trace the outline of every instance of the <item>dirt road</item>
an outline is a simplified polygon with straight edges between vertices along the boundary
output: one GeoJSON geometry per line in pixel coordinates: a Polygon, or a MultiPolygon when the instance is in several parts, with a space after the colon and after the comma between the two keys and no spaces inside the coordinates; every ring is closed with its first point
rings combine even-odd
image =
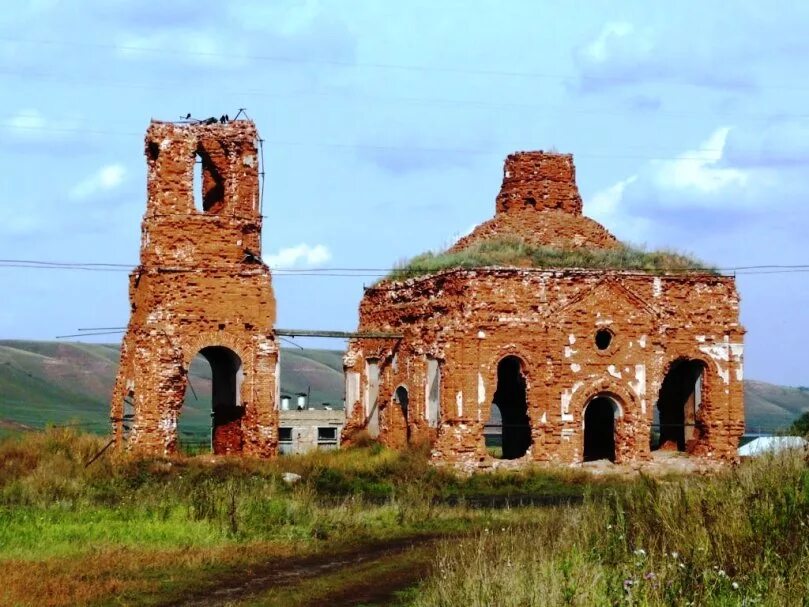
{"type": "Polygon", "coordinates": [[[428,574],[434,553],[440,538],[433,536],[421,536],[369,544],[342,551],[262,564],[219,580],[215,586],[164,604],[163,607],[196,607],[266,605],[303,606],[328,605],[332,607],[346,607],[354,605],[385,605],[394,600],[397,593],[416,584],[428,574]]]}

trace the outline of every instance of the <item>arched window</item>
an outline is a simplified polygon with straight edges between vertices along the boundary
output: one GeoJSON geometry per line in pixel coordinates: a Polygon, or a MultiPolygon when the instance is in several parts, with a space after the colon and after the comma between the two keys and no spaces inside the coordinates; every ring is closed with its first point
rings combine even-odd
{"type": "Polygon", "coordinates": [[[410,427],[408,415],[409,403],[409,395],[407,389],[403,386],[399,386],[394,393],[394,401],[398,404],[404,421],[406,432],[406,436],[408,443],[410,440],[410,427]]]}
{"type": "Polygon", "coordinates": [[[194,206],[198,211],[210,214],[218,214],[223,210],[225,197],[224,179],[208,153],[200,146],[197,150],[194,157],[194,178],[193,188],[194,206]]]}

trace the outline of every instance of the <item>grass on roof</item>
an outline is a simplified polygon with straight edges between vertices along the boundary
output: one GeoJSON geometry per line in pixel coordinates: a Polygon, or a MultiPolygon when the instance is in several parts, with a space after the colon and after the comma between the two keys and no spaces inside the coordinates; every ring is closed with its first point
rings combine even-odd
{"type": "Polygon", "coordinates": [[[458,252],[427,252],[397,266],[387,278],[397,280],[427,275],[454,268],[470,269],[488,267],[565,268],[634,270],[657,273],[692,271],[717,274],[716,270],[689,255],[669,250],[648,251],[644,249],[623,244],[616,249],[563,249],[552,247],[533,246],[517,238],[509,237],[496,237],[475,244],[458,252]]]}

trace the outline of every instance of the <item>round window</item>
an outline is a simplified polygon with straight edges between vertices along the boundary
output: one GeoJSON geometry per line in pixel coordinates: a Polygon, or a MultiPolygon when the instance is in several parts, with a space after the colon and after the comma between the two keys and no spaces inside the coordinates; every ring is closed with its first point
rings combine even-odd
{"type": "Polygon", "coordinates": [[[595,335],[595,344],[599,350],[606,350],[610,345],[613,337],[613,333],[607,329],[599,329],[595,335]]]}

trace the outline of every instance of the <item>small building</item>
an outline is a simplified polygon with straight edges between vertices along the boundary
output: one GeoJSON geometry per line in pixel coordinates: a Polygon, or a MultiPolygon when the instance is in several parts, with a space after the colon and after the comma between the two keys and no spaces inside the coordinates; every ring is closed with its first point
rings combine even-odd
{"type": "Polygon", "coordinates": [[[341,409],[293,409],[280,411],[279,434],[279,453],[284,454],[294,454],[303,453],[316,449],[327,450],[339,448],[341,434],[345,420],[345,412],[341,409]]]}
{"type": "Polygon", "coordinates": [[[500,458],[518,464],[536,461],[572,464],[604,458],[619,463],[648,460],[654,447],[720,460],[733,460],[744,428],[743,377],[743,328],[739,321],[739,297],[733,277],[697,267],[647,267],[657,257],[643,253],[640,268],[623,260],[633,252],[599,224],[583,215],[572,155],[526,151],[508,156],[494,216],[448,250],[449,265],[401,271],[366,289],[360,305],[359,331],[402,335],[396,339],[352,339],[346,357],[346,442],[362,430],[394,448],[416,441],[430,442],[433,462],[490,467],[500,458]],[[495,457],[486,449],[485,432],[494,407],[499,410],[502,453],[495,457]],[[517,263],[497,261],[498,250],[525,251],[517,263]],[[486,255],[495,262],[480,264],[474,260],[486,255]],[[649,440],[655,431],[659,437],[654,444],[649,440]]]}

